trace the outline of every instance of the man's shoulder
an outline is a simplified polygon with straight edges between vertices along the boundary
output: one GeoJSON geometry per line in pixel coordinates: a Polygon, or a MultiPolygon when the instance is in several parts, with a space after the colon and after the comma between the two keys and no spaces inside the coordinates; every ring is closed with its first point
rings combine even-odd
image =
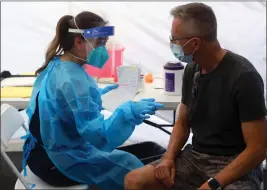
{"type": "Polygon", "coordinates": [[[229,51],[228,51],[223,60],[223,61],[225,65],[221,71],[221,75],[225,76],[225,78],[226,78],[234,83],[236,83],[236,81],[240,81],[245,76],[249,76],[251,75],[256,76],[261,78],[260,74],[258,72],[254,66],[248,59],[243,56],[233,52],[229,51]]]}
{"type": "Polygon", "coordinates": [[[228,68],[230,72],[228,73],[233,73],[235,75],[239,77],[245,73],[258,73],[256,69],[252,63],[246,58],[243,56],[233,52],[229,51],[228,51],[226,55],[226,57],[225,61],[229,62],[228,66],[229,66],[228,68]]]}
{"type": "Polygon", "coordinates": [[[228,52],[227,55],[228,56],[226,60],[228,61],[228,64],[227,71],[224,71],[224,75],[231,81],[232,86],[234,89],[247,88],[252,85],[253,86],[259,86],[261,89],[264,86],[262,77],[261,76],[252,63],[246,58],[238,54],[232,52],[228,52]]]}

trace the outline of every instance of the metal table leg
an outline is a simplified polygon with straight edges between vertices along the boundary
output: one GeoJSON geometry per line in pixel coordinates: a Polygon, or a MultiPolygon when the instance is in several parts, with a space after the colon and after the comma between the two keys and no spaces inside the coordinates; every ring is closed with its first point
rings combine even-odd
{"type": "Polygon", "coordinates": [[[153,127],[157,128],[170,135],[171,133],[167,130],[163,128],[159,125],[155,123],[148,120],[144,120],[144,124],[145,123],[153,127]]]}
{"type": "Polygon", "coordinates": [[[162,127],[173,127],[175,123],[176,111],[177,110],[173,110],[173,123],[171,124],[158,124],[148,120],[144,120],[144,124],[145,123],[153,127],[157,128],[170,135],[172,135],[170,134],[172,133],[162,127]]]}

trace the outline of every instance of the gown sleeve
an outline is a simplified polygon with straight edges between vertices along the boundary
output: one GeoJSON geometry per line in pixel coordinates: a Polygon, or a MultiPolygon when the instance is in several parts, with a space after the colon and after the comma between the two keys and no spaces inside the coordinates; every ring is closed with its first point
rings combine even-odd
{"type": "Polygon", "coordinates": [[[78,132],[85,140],[100,150],[111,152],[116,148],[124,143],[130,136],[134,132],[135,126],[141,124],[142,120],[135,118],[131,110],[131,105],[134,104],[132,101],[127,102],[118,107],[108,119],[104,119],[104,115],[100,113],[102,107],[101,103],[96,103],[102,101],[95,101],[101,98],[101,95],[97,86],[95,83],[88,84],[88,81],[79,80],[73,77],[72,80],[65,81],[60,90],[61,90],[67,103],[69,111],[71,112],[78,132]]]}

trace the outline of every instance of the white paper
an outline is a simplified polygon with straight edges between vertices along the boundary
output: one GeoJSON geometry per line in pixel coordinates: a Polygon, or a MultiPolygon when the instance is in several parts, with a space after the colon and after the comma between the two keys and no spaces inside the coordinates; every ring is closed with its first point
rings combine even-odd
{"type": "Polygon", "coordinates": [[[102,104],[104,108],[105,109],[112,112],[119,106],[125,102],[131,100],[136,96],[137,90],[139,86],[140,73],[138,68],[137,67],[125,66],[120,66],[122,67],[118,67],[118,82],[119,86],[117,89],[113,90],[102,96],[102,104]]]}

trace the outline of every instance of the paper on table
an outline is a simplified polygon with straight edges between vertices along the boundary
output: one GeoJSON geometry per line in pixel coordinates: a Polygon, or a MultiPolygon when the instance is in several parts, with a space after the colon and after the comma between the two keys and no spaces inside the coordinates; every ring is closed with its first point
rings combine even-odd
{"type": "Polygon", "coordinates": [[[106,94],[102,96],[102,104],[105,109],[112,112],[119,106],[125,102],[126,102],[133,99],[136,95],[139,84],[140,73],[138,67],[122,66],[118,68],[118,82],[119,86],[117,89],[113,90],[106,94]]]}
{"type": "Polygon", "coordinates": [[[5,87],[1,88],[1,98],[30,98],[32,93],[33,87],[5,87]]]}

